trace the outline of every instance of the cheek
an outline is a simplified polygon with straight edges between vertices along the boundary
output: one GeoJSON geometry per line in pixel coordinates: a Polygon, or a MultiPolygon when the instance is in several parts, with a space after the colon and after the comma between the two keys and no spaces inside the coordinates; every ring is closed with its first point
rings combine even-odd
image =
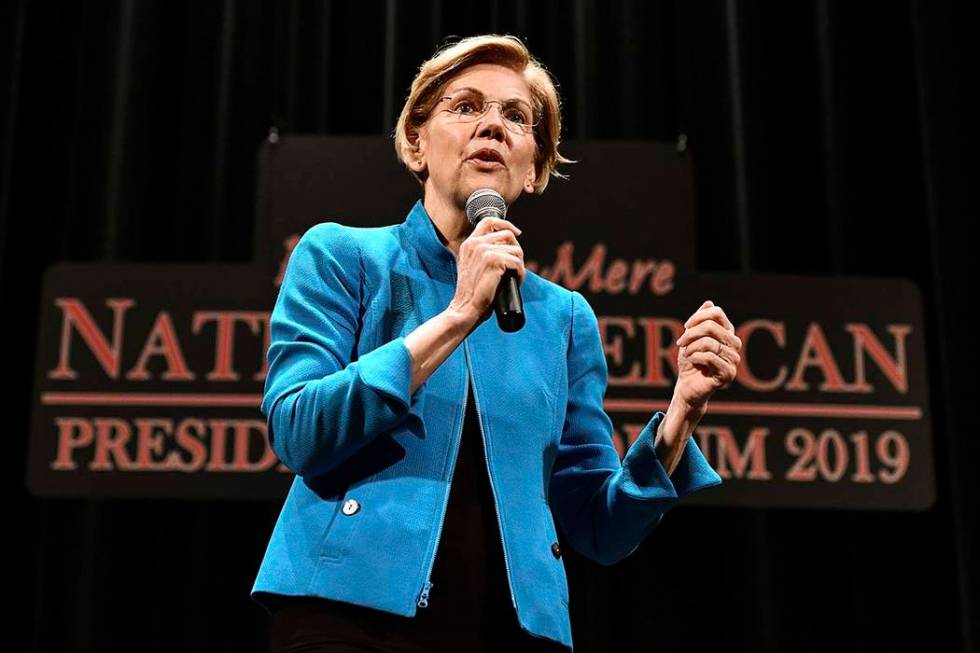
{"type": "Polygon", "coordinates": [[[528,153],[527,151],[522,159],[522,169],[526,171],[534,170],[535,164],[535,150],[532,148],[528,153]]]}
{"type": "Polygon", "coordinates": [[[456,176],[460,171],[462,156],[461,152],[464,151],[465,144],[451,139],[448,139],[440,143],[438,154],[438,165],[442,170],[442,174],[447,177],[456,176]]]}

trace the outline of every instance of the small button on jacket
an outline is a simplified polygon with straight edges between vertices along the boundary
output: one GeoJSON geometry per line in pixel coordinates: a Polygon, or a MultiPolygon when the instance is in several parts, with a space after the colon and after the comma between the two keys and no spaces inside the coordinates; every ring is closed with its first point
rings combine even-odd
{"type": "Polygon", "coordinates": [[[357,512],[360,508],[360,503],[355,499],[348,499],[344,504],[342,510],[345,515],[352,515],[357,512]]]}

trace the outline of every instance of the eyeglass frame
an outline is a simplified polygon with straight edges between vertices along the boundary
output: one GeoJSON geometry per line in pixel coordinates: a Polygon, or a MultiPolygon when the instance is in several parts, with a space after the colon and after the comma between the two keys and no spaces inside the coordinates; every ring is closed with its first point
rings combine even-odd
{"type": "MultiPolygon", "coordinates": [[[[473,122],[487,115],[489,112],[491,104],[498,104],[498,110],[503,118],[504,103],[513,100],[488,100],[482,93],[473,89],[481,98],[484,104],[484,112],[477,114],[472,114],[473,117],[468,120],[463,117],[464,115],[452,108],[439,109],[439,112],[447,111],[456,115],[457,119],[463,122],[473,122]]],[[[504,117],[504,121],[516,125],[519,129],[518,133],[526,135],[533,134],[535,128],[540,125],[544,117],[542,112],[536,110],[531,105],[531,111],[534,122],[529,124],[519,123],[515,123],[504,117]]],[[[438,98],[437,104],[445,100],[450,100],[461,92],[458,92],[453,95],[442,96],[438,98]]],[[[516,99],[517,102],[525,102],[522,100],[516,99]]],[[[468,117],[471,114],[464,114],[468,117]]]]}

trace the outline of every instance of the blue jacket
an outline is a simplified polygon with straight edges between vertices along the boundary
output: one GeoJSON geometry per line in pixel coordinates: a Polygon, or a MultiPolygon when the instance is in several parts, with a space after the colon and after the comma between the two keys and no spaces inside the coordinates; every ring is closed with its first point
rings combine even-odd
{"type": "Polygon", "coordinates": [[[456,264],[419,200],[401,225],[361,229],[325,221],[306,230],[291,254],[271,318],[271,339],[262,409],[273,450],[296,475],[277,520],[251,592],[252,599],[269,610],[268,594],[321,596],[412,617],[430,601],[448,600],[429,581],[437,549],[464,418],[468,374],[472,380],[513,602],[521,626],[533,635],[572,645],[566,576],[557,541],[556,522],[577,552],[609,566],[632,553],[682,495],[722,483],[691,438],[671,477],[654,454],[653,439],[664,413],[657,410],[621,462],[612,441],[612,424],[602,407],[608,376],[596,316],[584,297],[528,271],[521,288],[527,324],[517,333],[502,333],[493,315],[474,330],[411,396],[411,359],[403,337],[447,307],[455,291],[456,264]]]}

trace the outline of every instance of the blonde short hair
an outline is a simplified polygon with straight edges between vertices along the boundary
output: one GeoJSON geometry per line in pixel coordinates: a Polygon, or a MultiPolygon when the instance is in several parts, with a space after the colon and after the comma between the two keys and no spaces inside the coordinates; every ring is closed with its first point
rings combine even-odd
{"type": "Polygon", "coordinates": [[[535,173],[534,192],[539,195],[545,190],[550,177],[569,178],[555,169],[559,163],[576,163],[557,152],[561,134],[561,100],[551,75],[547,69],[531,55],[524,43],[517,36],[489,34],[468,37],[441,47],[432,57],[422,64],[411,86],[394,131],[394,143],[397,157],[413,174],[424,188],[425,174],[417,174],[407,164],[416,151],[418,131],[427,121],[443,90],[453,77],[469,66],[484,63],[503,65],[522,75],[531,92],[535,110],[542,114],[542,120],[535,128],[535,173]]]}

